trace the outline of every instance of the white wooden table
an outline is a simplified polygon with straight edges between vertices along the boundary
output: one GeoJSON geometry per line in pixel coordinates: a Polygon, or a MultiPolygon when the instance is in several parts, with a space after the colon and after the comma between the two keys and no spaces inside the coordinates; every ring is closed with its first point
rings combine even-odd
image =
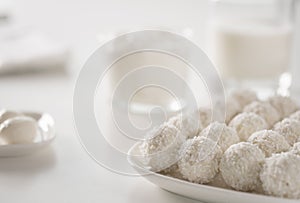
{"type": "Polygon", "coordinates": [[[0,202],[41,202],[45,203],[60,202],[128,202],[132,203],[149,202],[171,202],[195,202],[189,199],[166,192],[139,177],[132,177],[122,176],[111,172],[101,167],[90,158],[81,146],[76,134],[72,111],[72,98],[75,81],[80,68],[93,49],[98,46],[97,37],[100,33],[146,26],[188,26],[200,29],[204,21],[205,1],[193,0],[189,2],[183,1],[162,1],[158,0],[150,1],[124,1],[120,0],[106,1],[87,0],[73,1],[67,0],[49,1],[30,0],[26,1],[16,0],[12,2],[15,13],[13,20],[22,24],[29,24],[44,31],[51,37],[69,44],[72,50],[72,59],[66,72],[55,72],[42,74],[29,74],[0,77],[0,106],[12,109],[40,111],[45,111],[49,113],[55,118],[57,127],[57,138],[49,148],[30,156],[13,158],[0,158],[0,202]]]}

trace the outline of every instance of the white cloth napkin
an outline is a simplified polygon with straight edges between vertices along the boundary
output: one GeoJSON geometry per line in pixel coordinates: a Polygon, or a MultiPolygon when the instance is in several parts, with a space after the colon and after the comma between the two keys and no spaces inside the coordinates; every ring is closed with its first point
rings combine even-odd
{"type": "Polygon", "coordinates": [[[23,72],[35,70],[43,70],[53,68],[63,68],[66,64],[68,58],[69,52],[66,46],[52,41],[43,34],[33,30],[29,29],[2,28],[0,26],[0,74],[6,73],[23,72]]]}

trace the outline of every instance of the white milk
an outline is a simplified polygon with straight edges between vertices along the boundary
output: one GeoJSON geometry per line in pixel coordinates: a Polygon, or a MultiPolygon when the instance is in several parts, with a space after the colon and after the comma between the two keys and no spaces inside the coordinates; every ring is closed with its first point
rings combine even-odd
{"type": "MultiPolygon", "coordinates": [[[[126,74],[146,66],[163,67],[169,69],[172,73],[177,75],[188,85],[190,89],[186,89],[177,85],[172,86],[176,89],[167,90],[160,87],[155,87],[155,86],[144,88],[134,94],[132,100],[132,111],[142,112],[150,109],[155,106],[159,106],[164,107],[165,110],[169,112],[175,112],[181,110],[182,106],[174,98],[185,100],[186,91],[191,91],[199,105],[204,106],[209,105],[209,96],[204,81],[193,71],[191,67],[180,59],[171,55],[151,51],[147,52],[144,52],[132,54],[124,58],[111,66],[111,70],[107,72],[107,76],[109,77],[111,86],[115,87],[126,74]],[[180,95],[171,95],[176,93],[180,92],[180,95]]],[[[172,78],[167,75],[157,75],[157,78],[160,78],[160,81],[169,80],[172,78]]],[[[148,75],[143,75],[146,80],[148,75]]],[[[133,85],[136,81],[132,81],[133,85]]],[[[120,98],[120,102],[122,102],[122,98],[120,98]]],[[[132,84],[128,84],[129,87],[132,84]]]]}
{"type": "MultiPolygon", "coordinates": [[[[135,71],[138,69],[149,66],[160,67],[164,67],[169,68],[173,73],[177,74],[183,78],[186,78],[189,67],[181,60],[170,55],[164,54],[157,52],[145,52],[137,53],[129,55],[111,66],[111,69],[108,73],[110,80],[111,86],[115,88],[117,84],[121,81],[123,77],[127,77],[130,76],[130,73],[135,71]],[[129,74],[128,76],[125,74],[129,74]]],[[[167,108],[171,108],[165,110],[172,111],[176,111],[180,110],[180,105],[173,100],[175,99],[172,95],[162,88],[157,87],[153,86],[148,87],[140,89],[140,91],[130,93],[134,94],[131,101],[134,106],[132,110],[137,111],[147,111],[155,106],[161,106],[167,108]]],[[[169,79],[164,75],[157,75],[158,78],[161,78],[161,81],[169,79]]],[[[132,84],[127,84],[128,87],[134,86],[136,78],[131,78],[133,79],[132,84]]],[[[127,102],[126,100],[122,101],[123,98],[119,98],[120,102],[127,102]]],[[[141,76],[147,79],[148,75],[141,76]]],[[[183,94],[184,89],[180,90],[183,94]]]]}
{"type": "Polygon", "coordinates": [[[281,74],[287,70],[289,66],[292,35],[292,30],[291,26],[278,26],[265,24],[257,25],[258,24],[249,25],[249,23],[241,24],[229,25],[231,24],[219,24],[221,23],[211,25],[210,40],[210,46],[211,56],[214,63],[220,71],[222,76],[227,79],[242,80],[251,79],[277,79],[281,74]]]}
{"type": "MultiPolygon", "coordinates": [[[[206,106],[210,105],[209,96],[210,96],[207,90],[205,82],[192,70],[192,67],[179,58],[175,57],[171,55],[153,51],[143,51],[143,52],[131,54],[114,63],[107,72],[103,84],[105,84],[106,90],[110,89],[111,93],[113,96],[114,90],[123,77],[127,77],[135,71],[140,68],[147,66],[164,67],[168,69],[179,76],[190,88],[186,88],[175,84],[174,87],[177,91],[164,89],[154,85],[149,87],[143,88],[136,92],[132,92],[132,97],[130,103],[130,111],[142,113],[147,112],[154,107],[160,106],[161,107],[168,112],[176,112],[185,107],[186,102],[186,98],[185,96],[186,92],[191,91],[194,96],[197,103],[202,106],[206,106]],[[174,95],[176,91],[181,95],[174,95]],[[178,102],[182,101],[182,103],[178,102]]],[[[193,30],[190,28],[184,28],[182,29],[172,29],[171,32],[179,33],[181,35],[188,38],[193,38],[193,30]]],[[[116,35],[112,33],[107,35],[102,34],[98,36],[99,41],[103,42],[116,36],[116,35]]],[[[123,107],[127,107],[127,102],[125,96],[121,95],[122,98],[117,98],[119,104],[123,107]]],[[[161,78],[161,81],[167,80],[171,80],[169,76],[157,74],[157,78],[161,78]]],[[[135,78],[131,78],[133,83],[127,85],[128,88],[137,82],[135,78]]],[[[147,75],[141,76],[146,79],[151,78],[147,75]]],[[[172,47],[176,48],[176,45],[171,44],[172,47]]],[[[170,29],[162,28],[162,30],[168,30],[170,29]]]]}

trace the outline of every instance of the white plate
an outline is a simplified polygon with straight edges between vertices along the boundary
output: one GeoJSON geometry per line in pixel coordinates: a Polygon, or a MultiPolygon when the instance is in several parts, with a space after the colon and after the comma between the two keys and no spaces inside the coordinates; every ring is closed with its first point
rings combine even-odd
{"type": "Polygon", "coordinates": [[[285,199],[262,195],[237,191],[210,186],[192,183],[174,178],[155,173],[148,171],[142,167],[141,163],[136,156],[140,155],[138,148],[138,144],[135,144],[129,151],[128,160],[132,167],[140,174],[149,181],[162,188],[168,191],[190,198],[206,202],[234,203],[254,203],[252,202],[259,203],[271,202],[274,203],[299,203],[300,200],[285,199]]]}
{"type": "Polygon", "coordinates": [[[40,131],[39,136],[37,136],[33,143],[19,144],[12,144],[0,145],[0,157],[4,157],[19,156],[29,154],[35,152],[40,149],[43,148],[51,143],[55,137],[55,133],[54,122],[53,118],[48,114],[42,113],[26,112],[22,112],[24,115],[29,116],[33,118],[38,122],[39,130],[40,131]]]}

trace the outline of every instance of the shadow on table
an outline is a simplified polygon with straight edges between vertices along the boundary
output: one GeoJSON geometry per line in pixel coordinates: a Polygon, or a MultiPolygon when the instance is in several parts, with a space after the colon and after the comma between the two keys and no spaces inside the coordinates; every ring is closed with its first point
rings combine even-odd
{"type": "Polygon", "coordinates": [[[2,174],[13,175],[17,174],[26,175],[32,175],[40,173],[42,173],[46,170],[50,169],[55,165],[56,161],[56,157],[54,152],[52,148],[49,145],[49,147],[30,155],[15,157],[1,157],[0,160],[0,173],[2,174]]]}
{"type": "Polygon", "coordinates": [[[58,77],[56,76],[63,77],[68,77],[70,74],[68,70],[69,69],[63,68],[52,68],[54,69],[37,70],[19,71],[14,72],[0,73],[0,77],[1,79],[8,78],[27,77],[33,78],[36,77],[58,77]]]}
{"type": "Polygon", "coordinates": [[[140,187],[141,186],[137,185],[135,190],[130,194],[129,199],[130,201],[128,202],[145,202],[145,200],[147,200],[146,202],[163,202],[168,203],[166,202],[175,203],[183,203],[181,202],[188,203],[199,203],[199,201],[191,199],[172,193],[155,186],[151,187],[151,188],[150,192],[149,189],[144,191],[142,191],[139,189],[140,187]]]}

